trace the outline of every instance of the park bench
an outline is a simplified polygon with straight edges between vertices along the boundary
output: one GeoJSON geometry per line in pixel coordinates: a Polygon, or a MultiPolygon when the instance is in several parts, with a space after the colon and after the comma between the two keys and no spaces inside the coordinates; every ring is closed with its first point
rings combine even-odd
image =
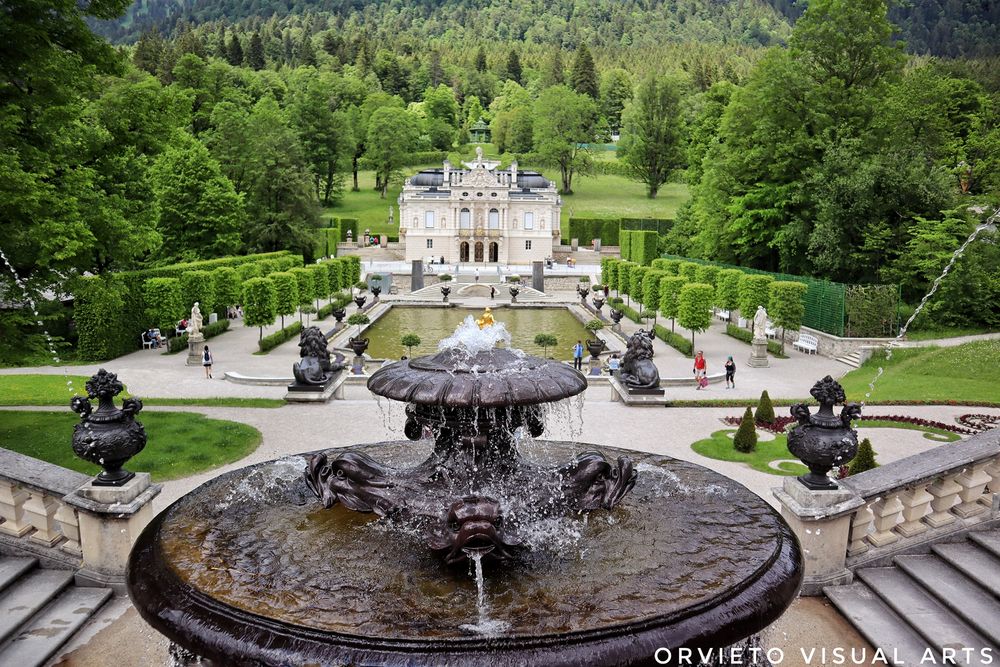
{"type": "Polygon", "coordinates": [[[147,333],[143,332],[140,336],[143,349],[152,349],[154,344],[148,337],[147,333]]]}
{"type": "Polygon", "coordinates": [[[770,339],[776,338],[777,333],[776,329],[773,323],[769,319],[765,326],[765,336],[770,339]]]}
{"type": "Polygon", "coordinates": [[[818,350],[818,339],[812,335],[804,333],[800,333],[798,340],[793,343],[793,348],[798,349],[806,353],[816,354],[818,350]]]}
{"type": "Polygon", "coordinates": [[[728,310],[717,309],[715,314],[720,320],[728,321],[730,317],[730,311],[728,310]]]}

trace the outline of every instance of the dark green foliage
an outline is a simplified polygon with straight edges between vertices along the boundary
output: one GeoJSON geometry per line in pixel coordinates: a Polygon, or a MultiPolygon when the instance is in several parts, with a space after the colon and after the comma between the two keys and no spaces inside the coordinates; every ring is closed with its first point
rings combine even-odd
{"type": "Polygon", "coordinates": [[[296,337],[301,333],[303,326],[300,322],[293,322],[279,331],[261,339],[258,345],[260,352],[264,353],[268,352],[283,343],[296,337]]]}
{"type": "MultiPolygon", "coordinates": [[[[752,343],[753,335],[751,331],[739,327],[735,324],[729,323],[726,327],[726,334],[731,337],[739,340],[749,345],[752,343]]],[[[777,358],[787,358],[782,349],[781,342],[774,340],[767,340],[767,351],[773,356],[777,358]]]]}
{"type": "Polygon", "coordinates": [[[207,314],[213,310],[214,302],[214,286],[211,272],[204,270],[192,270],[182,273],[180,280],[181,293],[185,311],[190,311],[195,303],[199,303],[199,307],[207,321],[207,314]]]}
{"type": "Polygon", "coordinates": [[[631,105],[624,110],[622,138],[619,144],[619,158],[627,168],[631,177],[645,183],[648,197],[655,197],[659,189],[683,163],[682,141],[681,84],[670,76],[653,76],[646,79],[639,88],[631,105]]]}
{"type": "Polygon", "coordinates": [[[859,445],[858,451],[855,457],[848,465],[848,474],[853,475],[877,468],[879,465],[876,460],[876,454],[868,438],[864,438],[859,445]]]}
{"type": "MultiPolygon", "coordinates": [[[[205,339],[210,339],[228,330],[230,326],[230,320],[226,319],[220,319],[213,323],[207,324],[202,328],[202,332],[205,339]]],[[[174,354],[188,348],[188,334],[183,334],[180,336],[176,336],[167,340],[167,350],[168,354],[174,354]]]]}
{"type": "Polygon", "coordinates": [[[773,405],[766,389],[761,394],[754,416],[754,420],[759,424],[769,424],[775,422],[775,415],[773,405]]]}
{"type": "Polygon", "coordinates": [[[145,281],[143,295],[146,305],[146,317],[151,326],[160,329],[166,333],[173,331],[177,322],[184,316],[185,310],[179,281],[174,278],[153,278],[145,281]]]}
{"type": "Polygon", "coordinates": [[[653,231],[635,231],[630,232],[631,260],[642,265],[648,265],[658,256],[657,252],[658,234],[653,231]]]}
{"type": "Polygon", "coordinates": [[[416,333],[407,333],[402,336],[400,340],[401,345],[407,347],[408,355],[412,357],[412,348],[421,344],[422,340],[416,333]]]}
{"type": "Polygon", "coordinates": [[[619,237],[619,243],[621,258],[625,261],[632,262],[632,244],[631,244],[633,232],[629,230],[620,230],[618,235],[619,237]]]}
{"type": "Polygon", "coordinates": [[[750,407],[747,407],[733,440],[735,450],[746,453],[752,452],[756,449],[757,437],[754,420],[750,407]]]}
{"type": "Polygon", "coordinates": [[[545,356],[548,347],[554,347],[558,345],[558,340],[556,336],[546,333],[538,333],[534,339],[534,344],[543,348],[543,356],[545,356]]]}
{"type": "Polygon", "coordinates": [[[573,90],[580,94],[586,95],[595,100],[599,97],[598,78],[593,58],[586,44],[581,44],[577,50],[570,76],[570,83],[573,90]]]}

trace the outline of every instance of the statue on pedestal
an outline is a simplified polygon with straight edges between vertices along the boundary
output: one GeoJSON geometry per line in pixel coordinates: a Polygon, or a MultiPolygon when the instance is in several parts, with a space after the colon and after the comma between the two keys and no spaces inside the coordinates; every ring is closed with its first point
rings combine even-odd
{"type": "Polygon", "coordinates": [[[753,340],[756,342],[766,342],[766,331],[768,319],[768,315],[763,305],[759,305],[753,319],[753,325],[754,329],[753,334],[753,340]]]}
{"type": "Polygon", "coordinates": [[[199,302],[195,302],[193,306],[186,330],[190,340],[201,340],[202,336],[201,332],[203,321],[203,319],[200,311],[199,302]]]}

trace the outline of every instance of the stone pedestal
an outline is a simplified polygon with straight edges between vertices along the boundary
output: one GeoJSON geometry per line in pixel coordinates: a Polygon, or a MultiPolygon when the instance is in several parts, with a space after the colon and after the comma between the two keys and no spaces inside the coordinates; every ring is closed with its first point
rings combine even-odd
{"type": "Polygon", "coordinates": [[[188,343],[188,355],[186,361],[186,365],[191,366],[200,366],[202,363],[202,357],[205,344],[205,340],[202,334],[198,334],[189,338],[188,343]]]}
{"type": "Polygon", "coordinates": [[[412,260],[411,265],[411,275],[410,288],[411,292],[417,291],[425,286],[424,283],[423,264],[421,260],[412,260]]]}
{"type": "Polygon", "coordinates": [[[809,596],[822,595],[823,586],[851,583],[853,575],[846,565],[848,539],[854,510],[863,505],[865,501],[853,492],[844,488],[829,490],[810,490],[795,478],[785,477],[782,488],[771,490],[779,501],[781,514],[796,535],[801,545],[805,570],[801,594],[809,596]]]}
{"type": "Polygon", "coordinates": [[[594,251],[600,253],[602,248],[602,244],[601,239],[595,239],[594,242],[594,251]]]}
{"type": "Polygon", "coordinates": [[[352,362],[352,368],[351,372],[355,375],[364,375],[364,358],[360,356],[355,356],[352,362]]]}
{"type": "Polygon", "coordinates": [[[600,376],[602,371],[603,364],[600,358],[591,358],[589,361],[589,370],[588,374],[592,376],[600,376]]]}
{"type": "Polygon", "coordinates": [[[125,575],[129,553],[140,533],[153,518],[152,501],[161,491],[161,485],[151,483],[149,473],[136,473],[135,477],[121,487],[96,486],[90,481],[64,497],[63,502],[77,509],[79,520],[80,545],[83,558],[82,566],[77,575],[77,580],[83,584],[112,587],[117,592],[124,592],[125,575]]]}
{"type": "Polygon", "coordinates": [[[573,252],[577,252],[579,244],[579,239],[577,238],[572,238],[571,241],[571,249],[573,252]]]}
{"type": "Polygon", "coordinates": [[[534,261],[532,264],[532,286],[534,289],[544,293],[544,263],[541,261],[534,261]]]}
{"type": "Polygon", "coordinates": [[[756,368],[764,368],[769,367],[769,362],[767,354],[767,340],[762,341],[754,340],[751,342],[752,348],[752,352],[748,362],[748,366],[756,368]]]}

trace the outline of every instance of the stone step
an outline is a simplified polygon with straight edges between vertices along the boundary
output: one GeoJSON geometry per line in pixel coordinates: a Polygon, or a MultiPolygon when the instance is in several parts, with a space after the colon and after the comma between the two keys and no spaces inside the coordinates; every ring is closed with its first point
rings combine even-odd
{"type": "Polygon", "coordinates": [[[25,573],[37,566],[38,561],[34,558],[26,558],[0,557],[0,593],[25,573]]]}
{"type": "Polygon", "coordinates": [[[935,555],[911,555],[909,556],[897,556],[894,561],[940,601],[994,644],[1000,645],[1000,600],[939,557],[935,555]]]}
{"type": "MultiPolygon", "coordinates": [[[[848,585],[827,587],[824,592],[834,605],[876,649],[881,649],[888,660],[888,664],[915,666],[921,665],[928,643],[874,592],[864,583],[856,582],[848,585]]],[[[941,664],[940,656],[935,656],[937,664],[941,664]]]]}
{"type": "Polygon", "coordinates": [[[1000,559],[971,541],[956,543],[940,543],[932,546],[932,551],[984,588],[1000,598],[1000,580],[997,576],[1000,571],[1000,559]]]}
{"type": "Polygon", "coordinates": [[[853,353],[836,358],[836,362],[837,361],[844,364],[854,368],[859,368],[861,365],[861,359],[860,354],[856,353],[853,353]]]}
{"type": "Polygon", "coordinates": [[[943,649],[968,649],[956,652],[953,657],[956,664],[969,665],[980,665],[979,657],[992,651],[993,647],[985,639],[898,567],[860,569],[855,573],[900,617],[922,636],[930,646],[943,653],[943,649]]]}
{"type": "Polygon", "coordinates": [[[1000,531],[991,531],[989,532],[973,532],[968,535],[969,539],[996,556],[1000,558],[1000,531]]]}
{"type": "Polygon", "coordinates": [[[75,634],[112,595],[112,590],[105,588],[70,587],[43,610],[37,614],[7,643],[0,645],[0,665],[10,665],[18,667],[41,667],[75,634]]]}
{"type": "MultiPolygon", "coordinates": [[[[4,641],[17,629],[46,605],[54,597],[72,582],[75,573],[68,570],[51,570],[37,569],[28,573],[0,594],[0,642],[4,641]]],[[[0,664],[11,664],[1,660],[0,664]]]]}

